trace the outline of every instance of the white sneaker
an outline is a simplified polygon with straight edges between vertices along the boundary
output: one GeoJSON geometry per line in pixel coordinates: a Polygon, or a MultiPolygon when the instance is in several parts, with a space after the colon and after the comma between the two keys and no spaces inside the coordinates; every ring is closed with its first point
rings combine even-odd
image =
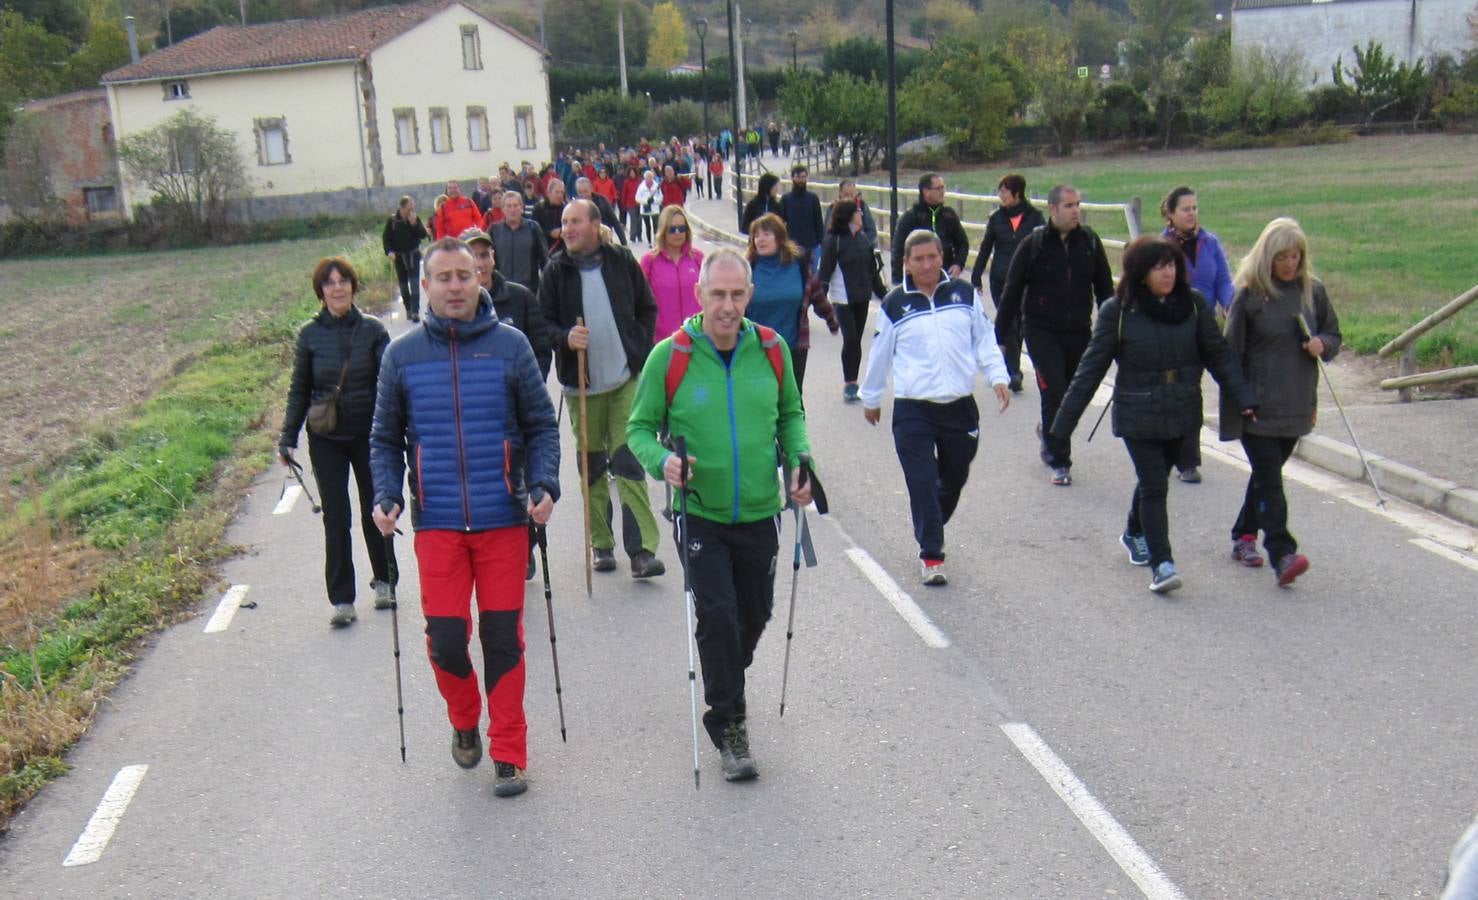
{"type": "Polygon", "coordinates": [[[921,567],[921,580],[924,585],[935,586],[946,585],[948,581],[942,561],[923,561],[921,567]]]}

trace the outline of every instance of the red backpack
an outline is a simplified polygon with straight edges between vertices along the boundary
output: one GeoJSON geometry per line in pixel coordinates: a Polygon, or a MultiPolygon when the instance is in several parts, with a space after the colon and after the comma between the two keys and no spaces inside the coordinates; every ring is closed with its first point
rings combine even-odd
{"type": "MultiPolygon", "coordinates": [[[[666,373],[665,384],[667,405],[670,406],[691,362],[694,346],[692,338],[686,328],[679,328],[674,334],[672,340],[672,351],[666,373]]],[[[768,358],[777,381],[777,390],[783,390],[784,354],[781,345],[782,339],[773,329],[760,325],[755,325],[763,349],[768,358]]]]}

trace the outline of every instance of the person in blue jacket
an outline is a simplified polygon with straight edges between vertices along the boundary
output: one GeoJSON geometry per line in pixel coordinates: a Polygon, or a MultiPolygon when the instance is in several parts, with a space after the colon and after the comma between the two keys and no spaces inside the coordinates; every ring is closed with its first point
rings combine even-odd
{"type": "Polygon", "coordinates": [[[468,646],[473,627],[468,611],[474,588],[489,710],[489,751],[496,768],[495,795],[513,796],[526,790],[527,726],[523,706],[525,675],[523,626],[524,572],[530,534],[529,522],[546,523],[559,496],[559,435],[555,412],[527,336],[496,316],[489,298],[480,291],[474,254],[462,241],[448,238],[431,245],[423,259],[429,308],[421,326],[393,340],[382,358],[370,441],[376,524],[383,535],[392,535],[406,500],[402,489],[409,464],[410,502],[428,653],[453,728],[452,757],[462,768],[474,768],[483,756],[479,729],[483,700],[468,646]]]}
{"type": "MultiPolygon", "coordinates": [[[[1216,235],[1200,227],[1197,197],[1192,188],[1182,185],[1171,190],[1162,201],[1161,213],[1166,225],[1163,236],[1176,242],[1181,249],[1190,286],[1201,295],[1213,314],[1223,320],[1235,294],[1227,258],[1216,235]]],[[[1180,480],[1187,483],[1200,483],[1202,479],[1199,440],[1186,440],[1182,446],[1182,454],[1176,462],[1180,480]]]]}

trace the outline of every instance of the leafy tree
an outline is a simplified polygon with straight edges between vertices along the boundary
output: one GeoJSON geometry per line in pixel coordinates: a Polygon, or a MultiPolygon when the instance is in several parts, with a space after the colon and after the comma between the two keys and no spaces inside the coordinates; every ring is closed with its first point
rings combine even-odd
{"type": "Polygon", "coordinates": [[[53,124],[33,113],[19,113],[6,134],[4,169],[0,174],[0,193],[16,214],[25,219],[44,218],[57,215],[61,209],[52,188],[50,174],[50,162],[57,152],[57,138],[53,124]]]}
{"type": "Polygon", "coordinates": [[[925,134],[941,128],[947,149],[956,157],[989,156],[1000,153],[1006,146],[1005,132],[1017,100],[1006,74],[977,42],[947,38],[937,44],[924,65],[911,74],[899,92],[899,126],[908,134],[925,134]]]}
{"type": "Polygon", "coordinates": [[[1295,49],[1282,52],[1253,47],[1236,55],[1228,83],[1206,89],[1202,112],[1213,127],[1240,130],[1250,134],[1263,134],[1298,123],[1308,115],[1310,105],[1303,89],[1303,76],[1306,66],[1303,54],[1295,49]]]}
{"type": "Polygon", "coordinates": [[[1127,58],[1135,85],[1144,91],[1154,106],[1164,147],[1170,145],[1174,120],[1183,114],[1193,86],[1185,78],[1185,51],[1194,27],[1204,20],[1209,10],[1207,0],[1127,0],[1134,19],[1129,34],[1127,58]]]}
{"type": "Polygon", "coordinates": [[[1121,140],[1141,138],[1149,134],[1154,126],[1153,116],[1142,94],[1135,89],[1131,83],[1120,81],[1109,84],[1097,93],[1087,116],[1087,129],[1093,135],[1103,139],[1121,140]]]}
{"type": "Polygon", "coordinates": [[[687,100],[682,100],[655,107],[651,112],[646,129],[646,134],[656,139],[666,139],[674,136],[682,138],[701,132],[702,126],[702,112],[700,104],[687,100]]]}
{"type": "Polygon", "coordinates": [[[579,144],[592,145],[603,142],[612,146],[623,146],[633,144],[643,136],[651,111],[645,96],[623,96],[618,88],[590,92],[575,100],[569,107],[559,125],[561,141],[579,144]]]}
{"type": "Polygon", "coordinates": [[[48,32],[61,38],[69,45],[81,44],[87,31],[87,21],[82,4],[76,0],[3,0],[3,10],[23,17],[35,23],[48,32]]]}
{"type": "Polygon", "coordinates": [[[1118,46],[1125,33],[1125,22],[1121,16],[1089,0],[1073,0],[1068,13],[1068,26],[1074,43],[1076,64],[1095,67],[1105,64],[1118,64],[1118,46]]]}
{"type": "Polygon", "coordinates": [[[0,10],[0,86],[8,87],[20,100],[52,95],[60,89],[62,71],[71,50],[66,37],[49,32],[44,25],[10,10],[0,10]]]}
{"type": "Polygon", "coordinates": [[[130,56],[126,34],[122,26],[103,10],[95,9],[90,20],[88,38],[67,63],[65,79],[67,85],[75,90],[97,85],[102,75],[115,68],[128,64],[130,56]]]}
{"type": "Polygon", "coordinates": [[[848,73],[860,78],[882,80],[886,74],[886,49],[880,41],[865,37],[851,37],[826,47],[822,57],[821,68],[824,74],[848,73]]]}
{"type": "Polygon", "coordinates": [[[972,7],[962,0],[926,0],[921,21],[922,32],[919,37],[935,36],[935,40],[948,36],[953,37],[961,37],[974,34],[978,30],[979,22],[978,15],[972,7]]]}
{"type": "Polygon", "coordinates": [[[188,106],[158,125],[123,138],[118,145],[118,154],[128,178],[155,195],[155,203],[164,209],[174,226],[215,234],[226,224],[231,202],[248,194],[249,188],[246,166],[234,133],[219,126],[214,117],[201,115],[188,106]]]}
{"type": "Polygon", "coordinates": [[[832,161],[834,169],[840,165],[840,150],[844,145],[850,149],[853,175],[870,168],[883,152],[886,134],[886,92],[877,80],[859,78],[851,73],[841,72],[823,75],[803,71],[785,82],[780,91],[781,108],[787,121],[805,127],[813,137],[821,140],[838,139],[832,161]]]}
{"type": "Polygon", "coordinates": [[[1086,114],[1093,100],[1093,79],[1077,77],[1073,57],[1074,49],[1070,36],[1036,28],[1011,33],[1007,38],[1008,53],[1019,61],[1028,74],[1032,88],[1033,106],[1041,122],[1052,131],[1057,155],[1069,153],[1078,136],[1086,114]]]}
{"type": "Polygon", "coordinates": [[[687,35],[687,24],[677,6],[670,0],[664,0],[653,7],[651,15],[651,32],[647,53],[647,64],[654,68],[668,70],[683,62],[688,56],[687,35]]]}
{"type": "Polygon", "coordinates": [[[827,6],[818,6],[808,14],[799,29],[804,43],[812,47],[828,47],[845,39],[848,29],[838,18],[833,9],[827,6]]]}
{"type": "Polygon", "coordinates": [[[1365,115],[1368,124],[1387,111],[1407,114],[1417,117],[1423,112],[1423,101],[1428,93],[1429,81],[1423,60],[1409,66],[1386,53],[1380,43],[1370,41],[1363,50],[1358,45],[1352,48],[1356,63],[1354,68],[1344,67],[1342,55],[1336,59],[1332,72],[1334,84],[1351,91],[1365,115]]]}
{"type": "Polygon", "coordinates": [[[618,10],[624,12],[625,44],[628,66],[641,66],[645,64],[651,31],[651,15],[647,7],[638,0],[549,0],[546,12],[546,38],[550,51],[556,60],[565,63],[617,67],[619,60],[617,33],[618,10]]]}

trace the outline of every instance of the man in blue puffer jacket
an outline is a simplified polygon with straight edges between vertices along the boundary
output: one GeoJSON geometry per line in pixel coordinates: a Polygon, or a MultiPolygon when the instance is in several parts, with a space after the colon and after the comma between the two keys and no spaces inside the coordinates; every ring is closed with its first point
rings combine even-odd
{"type": "Polygon", "coordinates": [[[489,712],[489,753],[496,767],[495,795],[512,796],[526,790],[527,748],[524,710],[523,572],[529,542],[529,522],[546,523],[558,498],[559,437],[555,414],[527,337],[496,317],[489,303],[481,300],[474,256],[465,243],[447,238],[430,246],[423,259],[429,309],[421,326],[392,341],[383,358],[370,443],[375,492],[375,521],[383,534],[391,534],[404,503],[402,487],[409,461],[412,517],[429,656],[454,732],[452,756],[462,768],[476,767],[483,753],[479,733],[482,699],[468,650],[471,627],[468,604],[476,585],[479,635],[482,643],[489,712]]]}

